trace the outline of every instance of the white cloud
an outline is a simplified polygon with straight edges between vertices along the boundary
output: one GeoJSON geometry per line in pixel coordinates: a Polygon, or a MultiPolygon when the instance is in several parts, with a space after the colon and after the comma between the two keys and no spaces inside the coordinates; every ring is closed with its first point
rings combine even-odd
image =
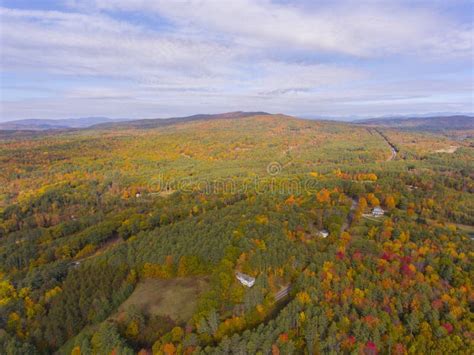
{"type": "Polygon", "coordinates": [[[28,11],[1,9],[0,15],[3,21],[2,42],[2,64],[4,68],[18,68],[35,71],[39,69],[54,73],[80,75],[93,75],[135,78],[167,77],[171,71],[185,72],[192,76],[204,76],[226,71],[227,63],[238,55],[238,51],[215,43],[163,36],[136,26],[117,21],[103,15],[94,15],[41,11],[28,11]]]}
{"type": "Polygon", "coordinates": [[[318,2],[310,9],[288,5],[276,4],[268,0],[182,0],[178,1],[160,0],[149,1],[139,0],[77,0],[72,2],[77,6],[90,7],[102,10],[115,10],[153,12],[171,20],[183,27],[193,29],[199,32],[206,30],[216,36],[228,36],[233,41],[259,47],[263,46],[274,47],[289,46],[293,48],[324,51],[367,57],[398,53],[403,55],[403,51],[429,54],[458,55],[470,56],[472,49],[472,23],[468,28],[460,26],[429,8],[424,8],[407,4],[398,6],[389,2],[334,2],[328,1],[318,2]]]}
{"type": "Polygon", "coordinates": [[[22,74],[18,82],[2,83],[2,92],[8,92],[8,100],[2,99],[0,120],[30,117],[53,117],[101,115],[121,117],[159,117],[236,110],[262,110],[306,115],[331,114],[376,113],[384,109],[403,112],[419,110],[423,107],[442,111],[441,106],[467,110],[473,105],[464,95],[472,90],[472,70],[464,76],[454,65],[472,60],[472,28],[463,26],[427,6],[413,8],[381,2],[347,2],[334,4],[330,1],[295,5],[277,4],[267,0],[167,0],[70,0],[69,12],[24,10],[0,8],[1,70],[3,74],[22,74]],[[454,76],[429,80],[410,77],[419,71],[433,77],[439,71],[454,72],[454,76]],[[21,87],[29,87],[27,95],[21,95],[21,87]],[[461,99],[443,96],[447,91],[461,99]],[[131,14],[145,21],[133,21],[131,14]],[[43,75],[42,80],[35,81],[39,74],[43,75]],[[35,82],[36,90],[31,88],[31,81],[35,82]]]}
{"type": "Polygon", "coordinates": [[[331,87],[343,83],[351,82],[363,78],[365,75],[362,70],[341,67],[329,64],[301,64],[277,62],[270,61],[261,63],[260,67],[261,77],[257,76],[252,82],[252,91],[265,94],[306,91],[331,87]]]}
{"type": "MultiPolygon", "coordinates": [[[[208,91],[247,89],[253,92],[267,92],[276,90],[307,89],[317,86],[326,85],[356,78],[356,70],[329,64],[286,63],[267,59],[259,52],[247,47],[221,43],[199,36],[183,36],[178,33],[161,33],[112,19],[104,14],[84,14],[47,11],[31,11],[0,9],[4,27],[2,34],[2,64],[5,70],[38,71],[59,75],[70,75],[74,77],[107,77],[129,80],[134,89],[147,89],[149,94],[159,90],[208,91]]],[[[90,94],[99,91],[91,88],[90,94]]]]}

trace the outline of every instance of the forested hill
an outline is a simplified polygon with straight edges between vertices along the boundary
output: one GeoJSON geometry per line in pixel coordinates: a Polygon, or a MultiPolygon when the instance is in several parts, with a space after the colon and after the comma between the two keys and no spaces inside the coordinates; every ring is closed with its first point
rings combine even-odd
{"type": "Polygon", "coordinates": [[[199,114],[190,116],[167,118],[145,119],[112,119],[104,117],[92,117],[61,119],[27,119],[3,122],[0,122],[0,131],[7,131],[11,132],[18,131],[47,131],[51,130],[60,131],[64,131],[72,129],[82,129],[86,128],[95,129],[114,129],[139,128],[147,129],[176,124],[202,120],[223,119],[232,119],[241,118],[259,115],[266,115],[269,113],[261,112],[246,112],[238,111],[236,112],[231,112],[215,114],[199,114]]]}
{"type": "Polygon", "coordinates": [[[474,116],[456,115],[458,116],[446,116],[406,118],[378,118],[354,121],[354,123],[372,126],[396,128],[407,130],[430,131],[470,130],[474,130],[474,116]]]}
{"type": "Polygon", "coordinates": [[[103,123],[91,127],[91,129],[111,129],[109,128],[122,129],[132,128],[139,129],[145,129],[156,128],[181,123],[196,121],[223,119],[234,119],[254,116],[269,115],[267,112],[251,112],[235,111],[237,112],[232,112],[216,114],[199,114],[190,116],[167,118],[163,119],[159,118],[155,119],[144,119],[118,123],[103,123]]]}
{"type": "Polygon", "coordinates": [[[474,189],[472,137],[452,140],[446,136],[334,122],[302,120],[282,115],[235,113],[233,117],[208,116],[153,127],[140,125],[127,129],[111,127],[0,138],[0,354],[332,354],[437,354],[471,354],[473,341],[474,189]],[[244,274],[252,282],[244,284],[235,276],[244,274]]]}

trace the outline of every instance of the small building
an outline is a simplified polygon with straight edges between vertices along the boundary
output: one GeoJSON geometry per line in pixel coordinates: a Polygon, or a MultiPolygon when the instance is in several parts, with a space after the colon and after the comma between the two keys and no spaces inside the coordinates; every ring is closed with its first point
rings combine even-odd
{"type": "Polygon", "coordinates": [[[243,273],[237,272],[236,273],[236,278],[245,286],[249,287],[249,288],[253,286],[255,282],[255,278],[243,273]]]}
{"type": "Polygon", "coordinates": [[[329,236],[329,232],[326,230],[323,230],[319,231],[319,236],[323,238],[325,238],[329,236]]]}
{"type": "Polygon", "coordinates": [[[383,216],[385,212],[384,211],[381,207],[378,206],[376,207],[372,210],[372,214],[374,217],[378,217],[383,216]]]}

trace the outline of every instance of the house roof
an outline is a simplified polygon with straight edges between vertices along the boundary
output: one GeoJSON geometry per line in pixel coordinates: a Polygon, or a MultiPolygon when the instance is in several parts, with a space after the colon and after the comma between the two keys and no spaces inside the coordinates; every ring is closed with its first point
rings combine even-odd
{"type": "Polygon", "coordinates": [[[236,273],[237,278],[242,279],[248,282],[254,282],[255,280],[255,278],[243,273],[237,272],[236,273]]]}

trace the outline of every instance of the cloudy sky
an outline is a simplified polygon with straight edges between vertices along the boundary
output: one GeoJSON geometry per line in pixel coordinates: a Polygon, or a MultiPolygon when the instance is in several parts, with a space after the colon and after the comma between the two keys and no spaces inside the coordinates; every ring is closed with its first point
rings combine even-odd
{"type": "Polygon", "coordinates": [[[243,110],[279,112],[307,117],[344,117],[441,112],[474,112],[473,77],[473,2],[452,0],[401,1],[231,0],[2,0],[0,10],[1,67],[0,120],[28,118],[57,118],[95,116],[149,118],[243,110]]]}

